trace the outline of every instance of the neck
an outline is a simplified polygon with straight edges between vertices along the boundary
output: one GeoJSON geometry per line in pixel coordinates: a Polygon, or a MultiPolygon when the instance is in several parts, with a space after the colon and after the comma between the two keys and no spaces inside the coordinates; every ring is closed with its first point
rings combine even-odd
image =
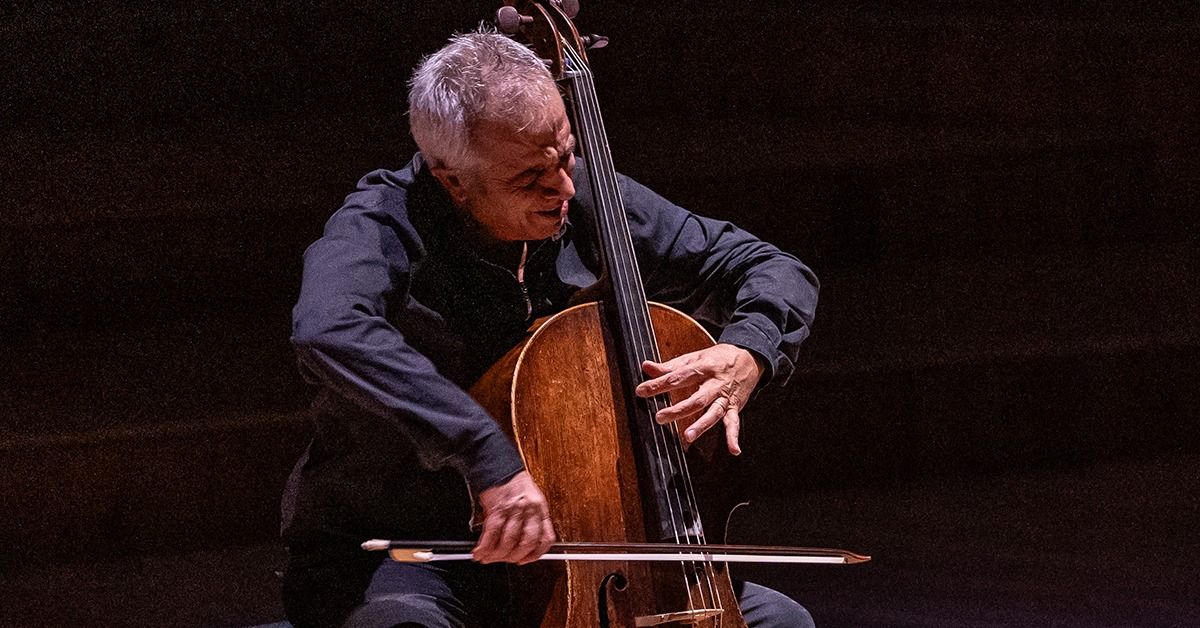
{"type": "Polygon", "coordinates": [[[516,269],[521,257],[525,242],[520,240],[502,240],[497,238],[490,233],[478,222],[474,219],[471,212],[455,203],[456,215],[460,227],[459,231],[464,237],[463,246],[477,257],[490,263],[509,269],[516,269]]]}
{"type": "Polygon", "coordinates": [[[504,241],[487,238],[474,243],[472,251],[479,258],[507,269],[517,269],[526,243],[522,241],[504,241]]]}

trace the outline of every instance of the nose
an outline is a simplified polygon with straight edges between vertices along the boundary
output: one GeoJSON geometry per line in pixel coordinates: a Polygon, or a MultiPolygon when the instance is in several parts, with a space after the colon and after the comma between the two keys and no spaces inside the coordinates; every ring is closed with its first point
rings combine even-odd
{"type": "Polygon", "coordinates": [[[565,168],[555,168],[553,173],[549,175],[548,179],[544,185],[544,194],[548,200],[561,201],[571,200],[576,192],[571,177],[571,173],[565,168]]]}

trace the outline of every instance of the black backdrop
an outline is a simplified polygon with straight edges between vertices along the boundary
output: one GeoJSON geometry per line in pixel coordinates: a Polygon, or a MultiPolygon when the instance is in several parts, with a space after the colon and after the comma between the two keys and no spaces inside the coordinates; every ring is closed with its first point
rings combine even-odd
{"type": "MultiPolygon", "coordinates": [[[[690,209],[735,221],[813,264],[824,284],[818,320],[792,387],[762,395],[746,425],[752,484],[795,496],[826,487],[873,487],[954,474],[982,474],[1195,454],[1198,317],[1196,197],[1200,184],[1200,23],[1186,1],[1138,5],[1031,3],[911,2],[846,4],[841,2],[667,3],[596,0],[583,4],[581,28],[613,39],[593,60],[617,167],[690,209]]],[[[455,30],[468,29],[495,9],[492,2],[359,2],[348,5],[299,1],[283,3],[57,6],[0,5],[0,150],[5,210],[0,218],[1,443],[9,517],[3,540],[87,538],[92,552],[118,555],[166,546],[185,528],[211,545],[271,537],[278,484],[305,437],[303,412],[309,393],[295,373],[287,340],[301,252],[360,174],[377,167],[400,167],[413,149],[402,111],[410,68],[455,30]]]]}

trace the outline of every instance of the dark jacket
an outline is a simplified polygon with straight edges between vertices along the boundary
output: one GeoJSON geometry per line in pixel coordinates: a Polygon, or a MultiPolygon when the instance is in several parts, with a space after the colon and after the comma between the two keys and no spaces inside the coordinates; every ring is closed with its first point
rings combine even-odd
{"type": "MultiPolygon", "coordinates": [[[[600,272],[591,229],[594,214],[584,164],[577,165],[567,225],[555,239],[530,244],[523,287],[511,270],[478,254],[486,244],[476,238],[418,154],[403,170],[370,172],[328,222],[323,236],[306,250],[301,294],[294,311],[293,341],[305,375],[321,388],[315,407],[315,439],[292,475],[284,501],[284,535],[291,544],[333,535],[345,539],[463,537],[471,509],[462,478],[477,492],[505,481],[524,468],[514,447],[490,416],[463,391],[507,350],[520,341],[531,320],[563,310],[574,292],[595,282],[600,272]]],[[[783,382],[791,374],[800,343],[807,337],[817,301],[817,281],[800,261],[728,223],[699,217],[676,206],[628,178],[620,177],[620,186],[648,298],[681,309],[719,332],[719,340],[750,350],[768,366],[763,381],[783,382]]]]}

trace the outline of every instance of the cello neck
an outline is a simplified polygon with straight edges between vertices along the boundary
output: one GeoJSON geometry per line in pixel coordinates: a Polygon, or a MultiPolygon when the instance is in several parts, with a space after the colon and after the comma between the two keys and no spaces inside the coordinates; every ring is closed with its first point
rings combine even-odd
{"type": "Polygon", "coordinates": [[[637,379],[643,360],[659,361],[660,357],[649,315],[648,306],[619,186],[590,68],[577,52],[564,45],[564,79],[569,82],[569,101],[581,154],[585,162],[595,208],[598,244],[603,267],[610,289],[613,322],[618,330],[619,349],[631,374],[637,379]]]}

